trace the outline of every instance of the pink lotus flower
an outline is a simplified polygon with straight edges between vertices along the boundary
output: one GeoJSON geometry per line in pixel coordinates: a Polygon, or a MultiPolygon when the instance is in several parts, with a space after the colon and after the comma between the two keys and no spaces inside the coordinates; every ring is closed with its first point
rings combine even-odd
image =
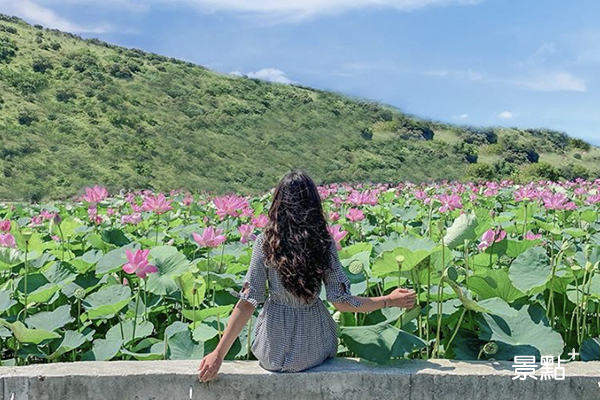
{"type": "Polygon", "coordinates": [[[226,215],[233,216],[238,216],[243,208],[248,207],[248,203],[245,198],[234,195],[228,196],[216,197],[213,201],[217,209],[216,213],[222,220],[226,215]]]}
{"type": "Polygon", "coordinates": [[[549,210],[563,210],[568,207],[572,207],[572,205],[567,205],[567,197],[562,193],[556,193],[554,194],[545,194],[542,199],[544,203],[544,207],[549,210]]]}
{"type": "Polygon", "coordinates": [[[86,188],[86,193],[82,198],[86,201],[90,203],[96,203],[101,201],[107,197],[109,196],[108,192],[105,188],[98,185],[96,185],[92,188],[86,188]]]}
{"type": "Polygon", "coordinates": [[[5,232],[9,232],[11,229],[11,221],[9,220],[4,220],[0,221],[0,231],[5,232]]]}
{"type": "Polygon", "coordinates": [[[340,225],[336,225],[332,226],[328,226],[328,230],[332,237],[336,243],[337,250],[341,250],[341,241],[347,236],[348,232],[342,230],[342,226],[340,225]]]}
{"type": "Polygon", "coordinates": [[[142,209],[145,211],[152,211],[159,215],[164,213],[172,209],[171,204],[172,200],[167,200],[163,193],[160,193],[154,196],[150,195],[146,195],[143,200],[142,209]]]}
{"type": "Polygon", "coordinates": [[[53,220],[56,215],[56,213],[53,213],[46,210],[42,210],[40,214],[40,216],[47,220],[53,220]]]}
{"type": "Polygon", "coordinates": [[[193,196],[192,196],[189,194],[188,194],[184,197],[183,201],[183,205],[187,207],[191,205],[193,201],[193,196]]]}
{"type": "Polygon", "coordinates": [[[253,232],[254,228],[252,225],[247,224],[243,224],[238,227],[241,237],[241,241],[244,245],[245,244],[250,240],[255,240],[256,236],[253,232]]]}
{"type": "Polygon", "coordinates": [[[123,277],[122,284],[125,286],[127,286],[129,283],[128,279],[125,277],[123,277]]]}
{"type": "Polygon", "coordinates": [[[102,217],[97,214],[97,208],[95,207],[89,207],[88,210],[88,217],[92,223],[97,224],[97,225],[102,223],[102,217]]]}
{"type": "Polygon", "coordinates": [[[52,235],[51,237],[54,241],[59,242],[60,242],[61,239],[60,238],[58,235],[52,235]]]}
{"type": "Polygon", "coordinates": [[[0,246],[13,248],[16,247],[16,243],[15,239],[13,235],[9,233],[3,233],[5,234],[0,234],[0,246]]]}
{"type": "Polygon", "coordinates": [[[108,216],[111,216],[115,214],[115,210],[113,208],[109,207],[107,210],[107,212],[106,212],[108,216]]]}
{"type": "Polygon", "coordinates": [[[34,226],[43,224],[44,220],[43,216],[42,215],[38,215],[31,218],[30,226],[34,226]]]}
{"type": "Polygon", "coordinates": [[[249,217],[253,216],[254,211],[251,207],[247,206],[247,207],[242,208],[242,210],[240,214],[241,217],[249,217]]]}
{"type": "Polygon", "coordinates": [[[354,208],[349,208],[348,213],[347,212],[346,217],[348,220],[353,222],[363,220],[365,217],[363,213],[360,209],[354,208]]]}
{"type": "Polygon", "coordinates": [[[525,239],[528,240],[535,240],[540,239],[542,238],[542,234],[535,234],[530,231],[528,231],[525,236],[525,239]]]}
{"type": "Polygon", "coordinates": [[[337,211],[335,212],[330,213],[330,220],[334,222],[340,219],[340,215],[337,211]]]}
{"type": "Polygon", "coordinates": [[[226,236],[222,234],[223,230],[219,228],[215,230],[213,226],[208,226],[210,227],[205,228],[201,236],[197,233],[193,233],[193,238],[200,246],[213,248],[218,246],[222,243],[226,241],[226,236]]]}
{"type": "Polygon", "coordinates": [[[507,233],[503,230],[499,230],[489,229],[482,235],[481,242],[478,246],[478,249],[482,251],[488,248],[492,243],[501,241],[505,238],[507,233]]]}
{"type": "Polygon", "coordinates": [[[158,272],[158,268],[156,266],[149,264],[148,257],[150,249],[143,250],[139,249],[133,254],[129,249],[126,249],[126,254],[128,262],[124,266],[123,264],[123,269],[125,272],[130,274],[135,272],[137,276],[144,280],[147,274],[152,273],[158,272]]]}
{"type": "Polygon", "coordinates": [[[267,215],[260,214],[259,216],[252,218],[252,223],[256,228],[261,229],[265,228],[269,221],[269,219],[267,215]]]}
{"type": "Polygon", "coordinates": [[[460,209],[463,207],[461,203],[461,197],[456,194],[449,195],[447,194],[437,195],[437,198],[443,205],[439,208],[439,212],[444,213],[448,211],[452,211],[456,209],[460,209]]]}
{"type": "Polygon", "coordinates": [[[588,204],[592,205],[600,202],[600,194],[596,194],[596,195],[589,195],[585,201],[588,204]]]}
{"type": "Polygon", "coordinates": [[[135,214],[127,215],[122,215],[121,220],[122,224],[130,224],[135,225],[139,224],[142,220],[142,215],[138,213],[133,213],[135,214]]]}

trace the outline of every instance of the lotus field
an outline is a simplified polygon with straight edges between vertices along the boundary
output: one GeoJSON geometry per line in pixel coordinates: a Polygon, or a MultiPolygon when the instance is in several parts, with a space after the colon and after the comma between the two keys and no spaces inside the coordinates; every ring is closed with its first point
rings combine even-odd
{"type": "MultiPolygon", "coordinates": [[[[358,356],[381,364],[398,357],[511,360],[518,355],[566,357],[575,348],[581,360],[600,360],[600,223],[599,219],[600,181],[577,180],[564,182],[537,182],[522,186],[507,182],[375,185],[326,185],[319,188],[344,269],[350,279],[353,296],[380,296],[399,286],[416,290],[419,299],[413,309],[388,308],[368,313],[338,312],[326,302],[339,326],[339,356],[358,356]]],[[[0,346],[3,365],[90,360],[200,359],[217,345],[237,299],[231,292],[239,290],[249,264],[254,237],[266,225],[271,192],[257,197],[215,196],[178,191],[163,194],[146,190],[114,194],[97,185],[71,201],[42,204],[0,204],[0,346]]],[[[253,359],[249,349],[258,308],[225,359],[253,359]]],[[[326,300],[323,285],[320,297],[326,300]]]]}

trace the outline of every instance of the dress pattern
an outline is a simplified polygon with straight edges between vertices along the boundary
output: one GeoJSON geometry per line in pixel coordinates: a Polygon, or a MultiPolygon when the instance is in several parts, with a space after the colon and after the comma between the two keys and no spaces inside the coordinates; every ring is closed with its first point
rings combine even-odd
{"type": "MultiPolygon", "coordinates": [[[[228,290],[232,295],[249,302],[255,306],[264,303],[254,326],[254,339],[251,346],[252,352],[259,361],[259,365],[266,370],[282,372],[298,372],[321,364],[328,358],[335,357],[338,349],[337,325],[318,294],[308,303],[285,289],[276,270],[265,264],[265,258],[262,250],[263,234],[257,236],[252,253],[251,261],[240,291],[228,290]]],[[[326,293],[326,300],[332,302],[344,302],[358,308],[363,303],[350,294],[351,283],[342,268],[335,244],[333,242],[330,254],[330,266],[324,276],[323,281],[326,293]]]]}

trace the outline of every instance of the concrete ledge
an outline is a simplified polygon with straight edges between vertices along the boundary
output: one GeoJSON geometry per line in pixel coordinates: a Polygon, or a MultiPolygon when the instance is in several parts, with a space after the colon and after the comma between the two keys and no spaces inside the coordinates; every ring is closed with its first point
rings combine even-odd
{"type": "Polygon", "coordinates": [[[457,361],[441,359],[424,360],[398,360],[386,366],[378,366],[367,361],[353,358],[334,358],[317,367],[298,373],[279,373],[266,371],[259,366],[257,361],[224,361],[217,378],[207,383],[198,382],[196,373],[199,360],[181,361],[123,361],[60,363],[12,367],[0,367],[0,400],[190,400],[309,399],[313,400],[328,399],[358,400],[369,399],[443,400],[560,400],[584,400],[600,399],[600,362],[580,362],[560,363],[565,369],[565,380],[540,380],[540,369],[535,372],[536,380],[529,377],[525,380],[513,379],[516,375],[511,361],[457,361]]]}

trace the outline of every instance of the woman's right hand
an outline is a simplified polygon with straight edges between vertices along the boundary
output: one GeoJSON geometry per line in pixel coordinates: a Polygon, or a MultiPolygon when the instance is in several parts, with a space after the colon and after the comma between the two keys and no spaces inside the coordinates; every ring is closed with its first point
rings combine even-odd
{"type": "Polygon", "coordinates": [[[416,294],[414,290],[402,288],[397,288],[387,295],[387,303],[386,301],[388,307],[397,307],[409,309],[413,307],[415,303],[416,298],[416,294]]]}

